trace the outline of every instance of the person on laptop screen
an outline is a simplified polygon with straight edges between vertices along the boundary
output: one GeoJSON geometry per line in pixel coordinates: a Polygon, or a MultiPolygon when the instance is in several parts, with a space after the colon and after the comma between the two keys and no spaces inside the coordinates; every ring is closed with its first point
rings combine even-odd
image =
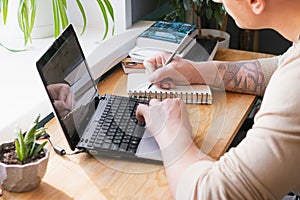
{"type": "Polygon", "coordinates": [[[58,112],[60,117],[63,117],[70,113],[72,109],[73,100],[74,96],[69,85],[65,83],[57,83],[55,84],[51,84],[47,86],[47,89],[54,102],[53,103],[58,112]]]}
{"type": "Polygon", "coordinates": [[[173,85],[161,81],[168,79],[175,83],[184,81],[190,84],[203,83],[218,87],[223,84],[227,91],[258,95],[264,97],[260,109],[255,117],[254,124],[242,142],[223,156],[217,161],[202,153],[192,141],[191,126],[188,120],[187,110],[183,102],[178,99],[168,99],[162,102],[155,100],[150,101],[149,105],[138,105],[137,114],[140,121],[145,120],[148,129],[155,138],[160,147],[171,191],[177,199],[283,199],[300,199],[295,196],[283,197],[290,192],[300,194],[300,175],[299,171],[300,161],[300,98],[299,94],[300,66],[300,0],[213,0],[216,2],[223,3],[228,13],[232,16],[239,27],[250,29],[272,28],[294,44],[283,55],[269,58],[237,62],[228,62],[212,61],[195,63],[175,57],[169,65],[161,67],[163,62],[167,59],[169,55],[159,55],[144,62],[146,69],[152,72],[149,81],[162,87],[168,87],[173,85]]]}

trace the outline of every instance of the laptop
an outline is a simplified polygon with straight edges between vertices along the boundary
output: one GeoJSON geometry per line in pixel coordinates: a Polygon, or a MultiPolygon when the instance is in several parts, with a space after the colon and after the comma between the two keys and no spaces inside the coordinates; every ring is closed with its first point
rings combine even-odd
{"type": "Polygon", "coordinates": [[[96,84],[90,73],[89,68],[73,26],[70,24],[46,51],[36,63],[38,71],[52,106],[55,117],[57,117],[71,150],[82,149],[97,157],[107,157],[137,161],[148,162],[161,162],[162,158],[157,144],[153,137],[146,131],[145,126],[139,124],[136,118],[136,108],[139,103],[148,103],[145,101],[139,100],[134,98],[107,94],[100,95],[96,84]]]}

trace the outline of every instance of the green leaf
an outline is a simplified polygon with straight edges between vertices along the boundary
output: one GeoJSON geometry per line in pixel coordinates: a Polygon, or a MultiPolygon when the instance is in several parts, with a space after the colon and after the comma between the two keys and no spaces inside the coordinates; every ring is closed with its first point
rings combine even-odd
{"type": "Polygon", "coordinates": [[[212,17],[213,15],[213,10],[211,8],[207,8],[206,12],[206,16],[209,21],[212,17]]]}
{"type": "Polygon", "coordinates": [[[104,2],[108,11],[113,22],[114,22],[114,11],[112,6],[110,2],[108,1],[110,0],[104,0],[104,2]]]}
{"type": "Polygon", "coordinates": [[[26,147],[24,141],[23,134],[21,130],[21,128],[18,133],[18,140],[17,138],[19,145],[19,152],[16,154],[18,154],[18,158],[20,161],[24,161],[26,158],[26,147]]]}
{"type": "Polygon", "coordinates": [[[216,21],[216,23],[220,26],[222,26],[222,17],[219,12],[214,12],[214,17],[216,21]]]}
{"type": "Polygon", "coordinates": [[[17,53],[15,52],[22,52],[27,50],[25,49],[12,49],[5,46],[1,43],[0,42],[0,46],[11,52],[17,53]]]}
{"type": "Polygon", "coordinates": [[[31,34],[35,19],[36,7],[36,0],[20,0],[20,1],[17,14],[18,18],[19,27],[23,33],[24,37],[24,42],[25,46],[30,40],[30,44],[32,42],[31,35],[31,34]]]}
{"type": "Polygon", "coordinates": [[[33,153],[33,155],[35,155],[41,151],[45,145],[46,145],[47,141],[45,141],[37,147],[33,153]]]}
{"type": "Polygon", "coordinates": [[[80,10],[83,20],[83,27],[81,33],[81,35],[85,32],[86,28],[87,20],[85,12],[83,7],[80,1],[78,0],[76,0],[76,2],[80,10]]]}
{"type": "Polygon", "coordinates": [[[38,138],[44,133],[45,133],[47,128],[43,127],[41,127],[37,129],[35,133],[36,138],[38,138]]]}
{"type": "Polygon", "coordinates": [[[66,12],[66,1],[62,0],[57,0],[58,4],[57,3],[58,7],[59,13],[62,27],[63,29],[67,27],[69,23],[68,20],[68,18],[66,12]]]}
{"type": "Polygon", "coordinates": [[[8,0],[3,0],[1,1],[0,2],[0,12],[2,12],[3,20],[4,24],[6,24],[8,9],[8,0]]]}
{"type": "Polygon", "coordinates": [[[27,144],[31,143],[34,139],[36,133],[37,127],[38,129],[38,124],[40,116],[41,115],[38,115],[34,122],[33,126],[26,132],[24,142],[25,140],[26,145],[27,144]]]}
{"type": "Polygon", "coordinates": [[[30,157],[31,157],[35,154],[33,154],[34,152],[36,141],[36,137],[35,135],[31,144],[31,149],[29,144],[28,146],[28,150],[30,150],[29,154],[27,155],[30,157]]]}
{"type": "Polygon", "coordinates": [[[110,2],[108,1],[110,0],[104,0],[104,2],[106,6],[112,20],[113,24],[112,31],[112,35],[114,35],[114,28],[115,28],[114,24],[115,20],[114,15],[114,11],[112,6],[110,2]]]}
{"type": "Polygon", "coordinates": [[[62,0],[62,3],[65,8],[66,10],[67,8],[67,1],[66,0],[62,0]]]}
{"type": "Polygon", "coordinates": [[[59,36],[60,32],[60,22],[59,18],[57,0],[52,0],[53,15],[54,17],[54,37],[57,38],[59,36]]]}
{"type": "Polygon", "coordinates": [[[106,10],[104,6],[104,5],[101,0],[97,0],[99,6],[101,10],[105,24],[105,31],[103,36],[102,39],[103,40],[107,37],[108,31],[108,18],[106,10]]]}
{"type": "Polygon", "coordinates": [[[24,28],[23,13],[23,8],[24,0],[22,1],[20,1],[17,13],[18,20],[19,26],[21,30],[23,33],[24,35],[24,28]]]}
{"type": "Polygon", "coordinates": [[[20,149],[20,145],[18,139],[15,139],[15,146],[17,154],[18,159],[21,160],[22,159],[22,155],[20,149]]]}
{"type": "Polygon", "coordinates": [[[35,20],[36,12],[36,0],[31,0],[31,11],[30,9],[31,13],[29,27],[29,34],[31,34],[33,29],[35,20]]]}

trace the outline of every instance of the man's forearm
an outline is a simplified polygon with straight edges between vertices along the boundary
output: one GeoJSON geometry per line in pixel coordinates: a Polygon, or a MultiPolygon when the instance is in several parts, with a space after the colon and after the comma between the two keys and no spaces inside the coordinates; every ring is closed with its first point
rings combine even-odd
{"type": "Polygon", "coordinates": [[[227,91],[249,94],[254,94],[262,97],[271,77],[277,68],[278,66],[278,56],[276,57],[264,58],[255,60],[239,61],[227,62],[229,61],[220,61],[198,62],[189,61],[194,67],[195,71],[190,71],[190,77],[189,82],[192,84],[206,84],[223,89],[227,91]]]}
{"type": "Polygon", "coordinates": [[[252,61],[228,62],[215,62],[218,72],[215,74],[215,78],[212,84],[214,86],[219,86],[223,82],[225,90],[234,92],[250,94],[254,94],[259,96],[263,95],[267,84],[266,83],[262,68],[260,64],[256,59],[252,61]]]}

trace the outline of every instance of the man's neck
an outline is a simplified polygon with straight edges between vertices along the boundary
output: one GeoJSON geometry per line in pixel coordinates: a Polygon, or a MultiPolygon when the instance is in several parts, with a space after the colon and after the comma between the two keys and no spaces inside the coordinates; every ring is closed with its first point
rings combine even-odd
{"type": "Polygon", "coordinates": [[[281,9],[281,11],[275,14],[275,17],[273,14],[274,23],[274,29],[279,32],[282,36],[289,40],[289,41],[296,42],[299,40],[300,36],[300,13],[298,10],[300,6],[300,1],[293,1],[293,5],[291,4],[286,5],[286,7],[281,9]]]}

